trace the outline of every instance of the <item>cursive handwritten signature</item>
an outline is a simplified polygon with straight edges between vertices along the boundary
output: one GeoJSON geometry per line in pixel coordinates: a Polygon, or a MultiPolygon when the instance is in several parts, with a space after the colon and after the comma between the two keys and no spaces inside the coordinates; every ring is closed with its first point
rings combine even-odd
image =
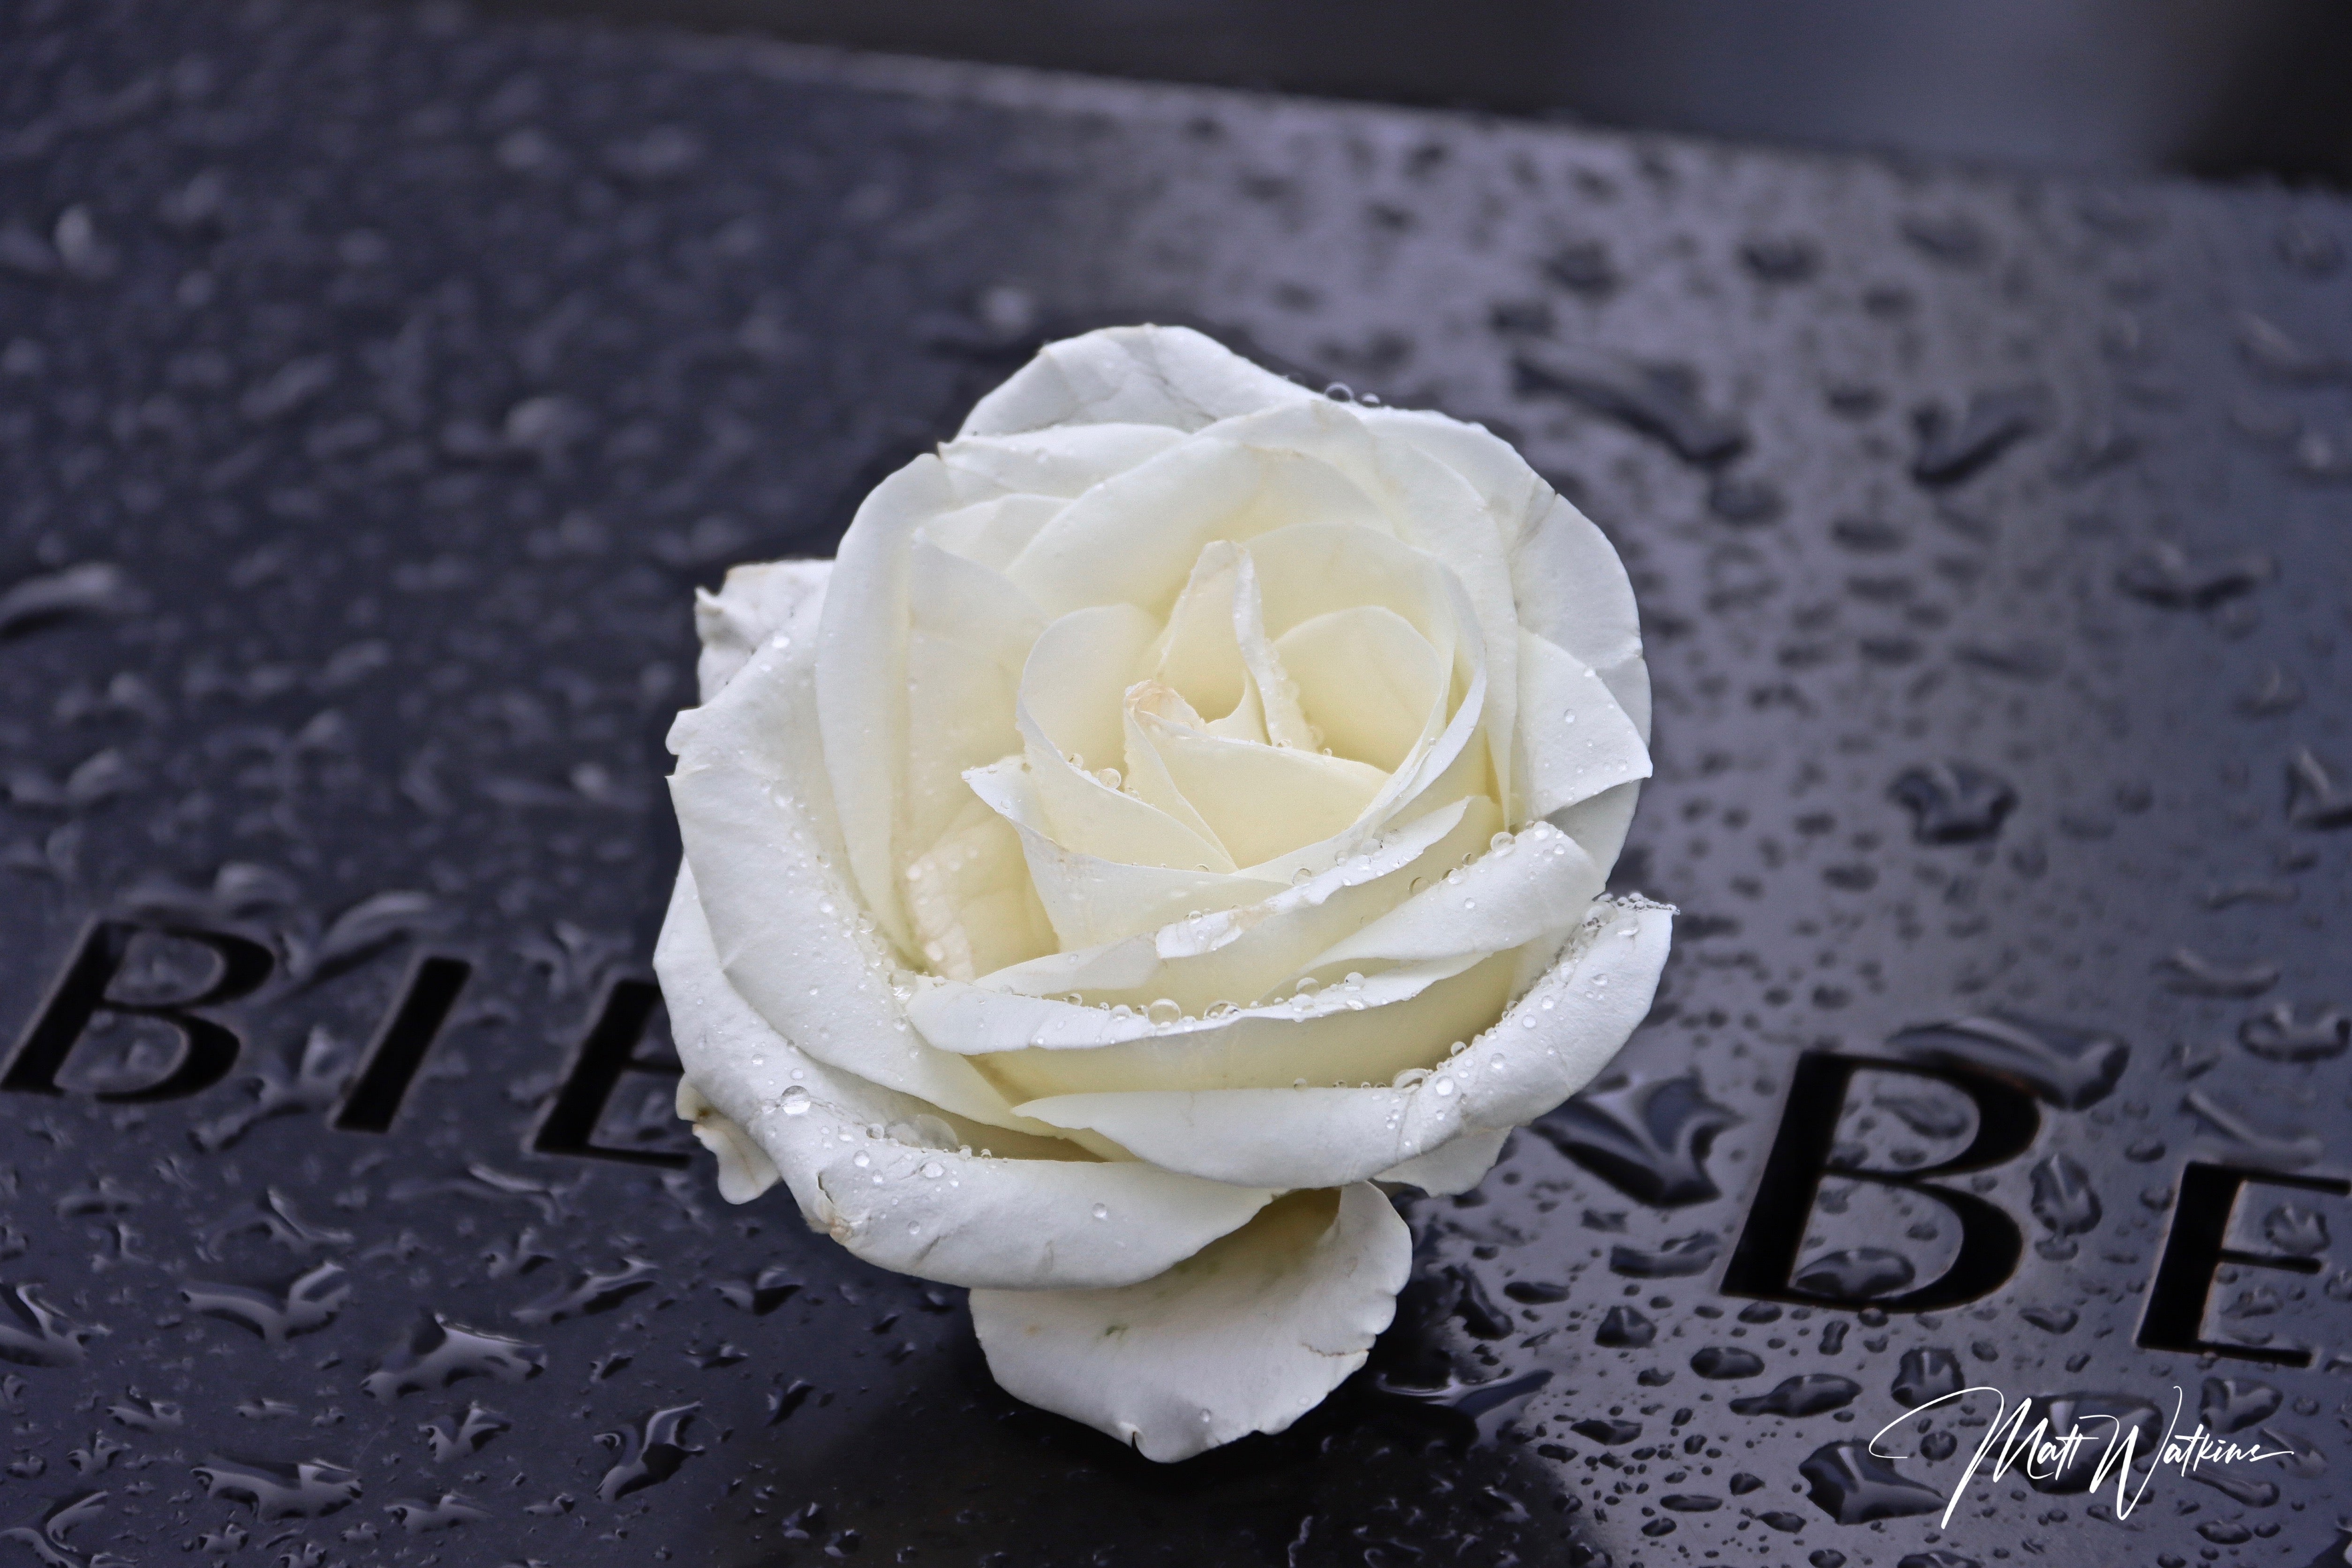
{"type": "Polygon", "coordinates": [[[2099,1412],[2086,1412],[2069,1422],[2064,1432],[2053,1433],[2049,1415],[2034,1421],[2033,1399],[2021,1400],[2012,1415],[2005,1394],[1979,1384],[1918,1404],[1873,1435],[1867,1451],[1886,1460],[1905,1457],[1879,1447],[1887,1433],[1938,1405],[1980,1394],[1991,1394],[2000,1405],[1985,1436],[1948,1496],[1941,1523],[1948,1528],[1970,1480],[1990,1461],[1987,1480],[1998,1480],[2013,1466],[2029,1480],[2055,1480],[2098,1448],[2087,1489],[2096,1491],[2111,1474],[2115,1477],[2116,1518],[2126,1518],[2137,1507],[2159,1469],[2177,1466],[2184,1479],[2206,1464],[2220,1466],[2294,1457],[2293,1450],[2226,1441],[2208,1432],[2201,1421],[2189,1431],[2180,1430],[2186,1392],[2176,1384],[2174,1412],[2162,1435],[2147,1444],[2146,1468],[2134,1484],[2135,1461],[2150,1429],[2148,1424],[2099,1412]]]}

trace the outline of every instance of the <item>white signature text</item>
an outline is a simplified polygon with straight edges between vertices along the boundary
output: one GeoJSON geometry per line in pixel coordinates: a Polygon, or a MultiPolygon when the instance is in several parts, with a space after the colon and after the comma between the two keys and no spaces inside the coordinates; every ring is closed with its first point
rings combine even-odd
{"type": "Polygon", "coordinates": [[[2106,1413],[2087,1413],[2070,1422],[2065,1431],[2053,1433],[2047,1415],[2035,1421],[2032,1399],[2021,1400],[2012,1414],[2001,1391],[1979,1384],[1920,1404],[1881,1428],[1870,1440],[1869,1453],[1883,1459],[1906,1457],[1880,1446],[1890,1432],[1935,1407],[1979,1394],[1990,1394],[1999,1405],[1990,1427],[1949,1495],[1941,1521],[1947,1528],[1970,1481],[1983,1469],[1986,1480],[1998,1480],[2014,1466],[2029,1481],[2058,1479],[2097,1452],[2088,1486],[2094,1492],[2114,1476],[2116,1518],[2126,1518],[2137,1507],[2158,1470],[2177,1467],[2184,1479],[2206,1465],[2222,1466],[2294,1457],[2294,1450],[2223,1440],[2210,1433],[2201,1421],[2188,1432],[2180,1429],[2186,1393],[2176,1384],[2173,1415],[2159,1436],[2143,1423],[2125,1421],[2106,1413]],[[2150,1461],[2136,1479],[2135,1459],[2144,1456],[2150,1461]]]}

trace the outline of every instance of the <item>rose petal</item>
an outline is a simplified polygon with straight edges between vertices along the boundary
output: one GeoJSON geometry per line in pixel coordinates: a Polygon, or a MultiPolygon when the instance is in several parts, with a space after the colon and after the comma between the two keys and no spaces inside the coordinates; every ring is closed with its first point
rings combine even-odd
{"type": "Polygon", "coordinates": [[[1108,423],[1148,424],[1190,432],[1234,415],[1316,396],[1189,329],[1143,326],[1106,329],[1046,345],[1027,365],[974,405],[959,436],[992,435],[1108,423]]]}
{"type": "Polygon", "coordinates": [[[1342,471],[1311,455],[1283,447],[1248,444],[1249,432],[1265,415],[1199,436],[1098,485],[1074,500],[1038,533],[1007,571],[1012,579],[1047,610],[1058,613],[1104,602],[1126,601],[1163,616],[1172,607],[1203,547],[1215,541],[1244,542],[1288,523],[1324,522],[1388,531],[1391,526],[1381,507],[1342,471]]]}
{"type": "Polygon", "coordinates": [[[895,838],[896,805],[908,751],[907,663],[913,542],[924,522],[956,504],[950,474],[937,458],[926,456],[887,478],[861,504],[840,546],[826,594],[814,668],[815,728],[822,742],[809,752],[821,758],[831,786],[826,826],[838,833],[858,899],[902,951],[913,952],[912,931],[896,889],[900,856],[895,838]]]}
{"type": "Polygon", "coordinates": [[[1255,1221],[1153,1279],[1123,1289],[1087,1291],[974,1291],[970,1305],[992,1374],[1014,1396],[1097,1427],[1156,1461],[1179,1460],[1253,1432],[1283,1431],[1363,1364],[1375,1337],[1389,1325],[1411,1262],[1411,1232],[1377,1189],[1360,1184],[1335,1194],[1294,1194],[1265,1210],[1255,1221]]]}
{"type": "Polygon", "coordinates": [[[695,619],[701,649],[697,668],[699,700],[709,702],[759,647],[787,624],[803,605],[820,602],[833,568],[832,561],[787,561],[732,566],[717,595],[697,588],[695,619]]]}
{"type": "Polygon", "coordinates": [[[679,760],[669,784],[685,849],[728,976],[750,1005],[812,1056],[992,1126],[1018,1124],[1003,1097],[961,1058],[932,1049],[908,1029],[890,990],[890,958],[879,941],[853,929],[861,906],[840,870],[841,844],[829,831],[829,782],[817,762],[815,605],[811,605],[734,676],[711,703],[680,715],[669,737],[679,760]]]}
{"type": "Polygon", "coordinates": [[[1582,921],[1605,885],[1606,876],[1571,838],[1540,821],[1521,831],[1516,840],[1453,872],[1314,958],[1307,967],[1318,972],[1383,962],[1408,963],[1515,949],[1548,932],[1564,932],[1582,921]]]}
{"type": "MultiPolygon", "coordinates": [[[[1206,729],[1199,714],[1178,692],[1157,680],[1139,682],[1128,689],[1122,705],[1126,791],[1170,816],[1205,842],[1215,844],[1230,863],[1231,852],[1182,792],[1143,721],[1147,714],[1196,731],[1206,729]]],[[[1257,712],[1254,689],[1249,689],[1249,701],[1239,711],[1252,717],[1257,712]]]]}
{"type": "Polygon", "coordinates": [[[690,870],[681,874],[655,958],[692,1096],[681,1089],[680,1107],[696,1113],[698,1134],[726,1146],[737,1167],[725,1195],[739,1202],[765,1184],[741,1141],[755,1144],[792,1189],[810,1222],[874,1265],[950,1284],[1023,1288],[1110,1287],[1148,1279],[1244,1224],[1273,1197],[1271,1192],[1196,1180],[1132,1161],[1097,1162],[1070,1144],[944,1118],[938,1108],[827,1066],[796,1048],[746,1003],[721,972],[690,870]],[[1004,1150],[994,1156],[964,1152],[965,1143],[1004,1150]]]}
{"type": "Polygon", "coordinates": [[[1400,1072],[1443,1059],[1446,1042],[1469,1040],[1502,1015],[1518,972],[1513,954],[1439,961],[1368,975],[1359,994],[1333,987],[1308,1007],[1267,1006],[1156,1028],[1141,1012],[1122,1019],[1103,1009],[995,993],[946,980],[920,984],[907,1004],[919,1033],[941,1048],[971,1052],[992,1079],[1022,1101],[1077,1093],[1287,1088],[1300,1079],[1315,1084],[1385,1082],[1400,1072]]]}
{"type": "MultiPolygon", "coordinates": [[[[1196,711],[1216,721],[1233,713],[1242,703],[1250,681],[1235,627],[1234,599],[1243,552],[1238,545],[1220,539],[1203,546],[1168,619],[1156,673],[1157,679],[1181,694],[1196,711]]],[[[1262,722],[1255,738],[1264,741],[1262,722]]]]}
{"type": "Polygon", "coordinates": [[[753,1138],[707,1099],[691,1080],[681,1077],[676,1092],[675,1106],[677,1116],[691,1122],[694,1137],[717,1158],[717,1185],[723,1199],[740,1205],[759,1196],[781,1179],[777,1167],[753,1138]]]}
{"type": "Polygon", "coordinates": [[[1018,1110],[1053,1126],[1096,1131],[1146,1161],[1212,1179],[1274,1187],[1325,1186],[1369,1178],[1430,1153],[1463,1134],[1507,1131],[1548,1111],[1597,1074],[1648,1013],[1667,949],[1672,911],[1660,906],[1601,901],[1550,973],[1458,1056],[1441,1058],[1434,1071],[1403,1087],[1204,1089],[1188,1092],[1105,1089],[1028,1100],[1018,1110]]]}
{"type": "MultiPolygon", "coordinates": [[[[1067,500],[1058,497],[1020,494],[997,496],[933,514],[921,521],[917,537],[933,546],[990,571],[1002,574],[1044,527],[1066,508],[1067,500]]],[[[945,448],[938,459],[945,465],[945,448]]]]}
{"type": "Polygon", "coordinates": [[[1601,531],[1538,476],[1511,446],[1481,426],[1416,410],[1361,410],[1360,417],[1382,437],[1406,441],[1453,468],[1481,493],[1504,525],[1520,624],[1605,673],[1641,653],[1638,612],[1623,563],[1601,531]]]}
{"type": "Polygon", "coordinates": [[[937,973],[966,980],[1018,965],[1055,952],[1058,944],[1049,919],[1038,899],[1017,830],[967,794],[964,815],[906,870],[905,899],[924,958],[937,973]]]}
{"type": "Polygon", "coordinates": [[[1642,783],[1637,781],[1618,784],[1584,801],[1554,813],[1547,819],[1574,838],[1599,865],[1613,866],[1621,851],[1637,805],[1642,783]]]}
{"type": "Polygon", "coordinates": [[[929,852],[941,834],[973,805],[961,775],[967,768],[994,762],[1018,747],[1017,702],[1023,666],[1045,627],[1044,618],[1002,575],[919,539],[910,547],[905,694],[910,736],[919,738],[903,760],[898,852],[902,859],[929,852]]]}
{"type": "Polygon", "coordinates": [[[1641,733],[1598,674],[1559,646],[1524,630],[1518,639],[1523,723],[1520,764],[1525,771],[1523,804],[1529,816],[1543,816],[1586,800],[1610,787],[1649,777],[1653,765],[1641,733]]]}
{"type": "Polygon", "coordinates": [[[1428,1152],[1377,1173],[1373,1181],[1412,1186],[1431,1196],[1449,1196],[1466,1192],[1477,1185],[1498,1159],[1512,1131],[1511,1128],[1465,1131],[1428,1152]]]}
{"type": "Polygon", "coordinates": [[[1170,781],[1236,864],[1259,865],[1313,843],[1338,837],[1358,823],[1389,782],[1389,774],[1365,763],[1291,747],[1223,739],[1166,721],[1149,711],[1135,714],[1138,731],[1149,742],[1170,781]]]}
{"type": "Polygon", "coordinates": [[[1428,719],[1446,701],[1449,673],[1434,647],[1400,615],[1381,605],[1361,605],[1314,617],[1292,628],[1274,645],[1283,666],[1298,684],[1300,709],[1335,755],[1361,762],[1386,772],[1397,768],[1426,731],[1428,719]]]}
{"type": "Polygon", "coordinates": [[[954,478],[958,495],[972,500],[1015,494],[1062,500],[1073,499],[1105,478],[1135,466],[1182,440],[1185,432],[1155,424],[1094,423],[1003,435],[978,435],[968,429],[940,449],[940,456],[954,478]]]}
{"type": "Polygon", "coordinates": [[[1245,904],[1221,910],[1208,908],[1112,943],[1070,948],[982,976],[980,984],[992,990],[1040,997],[1083,992],[1088,1003],[1126,1003],[1139,1009],[1165,997],[1196,1017],[1222,1000],[1239,1005],[1265,1001],[1277,986],[1285,995],[1318,954],[1401,901],[1412,879],[1433,881],[1489,842],[1500,820],[1490,799],[1466,796],[1386,834],[1358,854],[1303,883],[1276,888],[1259,883],[1259,896],[1245,904]]]}
{"type": "MultiPolygon", "coordinates": [[[[1232,421],[1210,434],[1320,462],[1367,497],[1397,536],[1446,563],[1486,647],[1498,655],[1515,647],[1519,619],[1507,550],[1512,530],[1482,493],[1449,465],[1423,452],[1415,443],[1379,439],[1377,426],[1350,405],[1328,403],[1279,408],[1232,421]]],[[[1497,656],[1487,668],[1486,742],[1498,779],[1510,789],[1517,682],[1516,661],[1497,656]]],[[[1507,792],[1503,804],[1507,820],[1520,819],[1507,792]]],[[[1318,521],[1302,514],[1290,521],[1318,521]]]]}
{"type": "MultiPolygon", "coordinates": [[[[1066,847],[1056,840],[1057,825],[1047,812],[1035,771],[1023,766],[1019,758],[969,771],[965,780],[975,795],[1018,830],[1034,888],[1064,950],[1094,947],[1154,930],[1195,910],[1224,909],[1258,902],[1284,884],[1233,872],[1134,864],[1066,847]]],[[[1221,847],[1213,847],[1215,863],[1231,867],[1221,847]]],[[[1072,793],[1082,786],[1066,778],[1061,786],[1072,793]]]]}

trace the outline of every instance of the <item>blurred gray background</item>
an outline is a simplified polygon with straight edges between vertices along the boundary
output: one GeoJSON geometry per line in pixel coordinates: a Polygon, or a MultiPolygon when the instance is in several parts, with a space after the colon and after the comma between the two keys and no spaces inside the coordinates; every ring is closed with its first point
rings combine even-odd
{"type": "Polygon", "coordinates": [[[1029,0],[1020,5],[941,0],[488,0],[487,10],[648,20],[868,49],[1381,101],[1484,110],[1619,127],[2080,173],[2164,173],[2352,182],[2352,10],[2340,0],[1029,0]]]}

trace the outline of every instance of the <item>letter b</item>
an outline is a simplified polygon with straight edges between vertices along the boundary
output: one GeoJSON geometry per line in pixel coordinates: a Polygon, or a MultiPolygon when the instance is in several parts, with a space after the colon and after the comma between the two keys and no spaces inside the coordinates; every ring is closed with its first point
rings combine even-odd
{"type": "Polygon", "coordinates": [[[20,1042],[0,1079],[0,1089],[23,1092],[61,1094],[57,1078],[94,1020],[100,1013],[156,1020],[177,1033],[181,1045],[169,1069],[149,1084],[135,1089],[101,1091],[97,1099],[130,1101],[159,1100],[192,1095],[219,1081],[234,1066],[240,1049],[239,1037],[226,1026],[193,1010],[248,995],[268,978],[274,964],[269,949],[245,937],[186,926],[151,926],[107,918],[88,927],[68,965],[20,1042]],[[194,942],[209,950],[215,960],[213,974],[189,995],[134,1002],[110,995],[110,989],[130,956],[134,940],[142,931],[194,942]]]}
{"type": "Polygon", "coordinates": [[[1983,1169],[2012,1159],[2029,1147],[2039,1130],[2039,1110],[2028,1094],[1986,1076],[1959,1069],[1809,1051],[1799,1058],[1783,1117],[1752,1205],[1723,1280],[1725,1293],[1757,1299],[1913,1312],[1948,1309],[1987,1295],[2011,1276],[2022,1253],[2023,1237],[2014,1219],[1975,1194],[1931,1184],[1927,1179],[1983,1169]],[[1895,1187],[1942,1205],[1959,1222],[1958,1255],[1941,1276],[1900,1296],[1848,1300],[1797,1289],[1791,1284],[1821,1184],[1829,1176],[1895,1187]],[[1940,1163],[1901,1172],[1869,1169],[1840,1161],[1833,1152],[1840,1115],[1853,1076],[1864,1069],[1932,1079],[1967,1094],[1977,1110],[1976,1135],[1959,1155],[1940,1163]]]}

